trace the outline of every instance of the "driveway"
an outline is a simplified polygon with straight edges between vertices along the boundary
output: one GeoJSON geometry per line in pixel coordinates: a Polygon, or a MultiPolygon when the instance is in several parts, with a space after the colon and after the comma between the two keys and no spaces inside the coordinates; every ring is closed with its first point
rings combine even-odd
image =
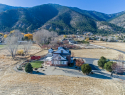
{"type": "Polygon", "coordinates": [[[80,69],[80,72],[78,68],[75,68],[75,66],[73,67],[56,67],[56,68],[55,70],[55,66],[46,66],[48,67],[40,68],[36,71],[39,71],[41,73],[34,73],[37,74],[42,75],[40,74],[45,75],[63,75],[75,77],[88,77],[82,73],[80,69]]]}
{"type": "MultiPolygon", "coordinates": [[[[94,60],[98,60],[100,59],[92,58],[81,58],[83,59],[84,59],[85,63],[89,64],[91,66],[92,70],[100,70],[98,67],[98,66],[93,65],[94,60]]],[[[81,57],[73,57],[75,58],[79,58],[81,57]]]]}

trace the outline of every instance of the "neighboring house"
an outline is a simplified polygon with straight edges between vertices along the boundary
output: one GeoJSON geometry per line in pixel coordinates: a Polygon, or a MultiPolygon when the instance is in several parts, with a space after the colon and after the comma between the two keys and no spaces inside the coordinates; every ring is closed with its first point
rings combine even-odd
{"type": "Polygon", "coordinates": [[[73,40],[68,40],[69,42],[69,44],[77,44],[77,42],[73,40]]]}
{"type": "Polygon", "coordinates": [[[29,42],[27,41],[18,41],[19,44],[23,44],[29,42]]]}
{"type": "MultiPolygon", "coordinates": [[[[71,54],[71,51],[67,49],[62,47],[58,47],[58,50],[54,52],[52,52],[52,57],[47,57],[46,60],[46,65],[55,66],[68,66],[68,63],[72,62],[71,61],[71,56],[70,58],[71,54]]],[[[48,50],[48,51],[49,52],[51,49],[48,50]]]]}
{"type": "Polygon", "coordinates": [[[108,40],[106,41],[111,42],[117,42],[116,38],[115,40],[114,37],[108,37],[108,40]]]}

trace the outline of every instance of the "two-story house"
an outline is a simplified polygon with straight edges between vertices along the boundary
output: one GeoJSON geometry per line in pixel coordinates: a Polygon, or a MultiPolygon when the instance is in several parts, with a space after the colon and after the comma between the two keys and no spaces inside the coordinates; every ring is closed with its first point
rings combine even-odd
{"type": "Polygon", "coordinates": [[[67,66],[68,64],[69,62],[70,64],[71,59],[70,55],[71,57],[71,51],[63,47],[58,47],[58,50],[54,52],[53,50],[52,54],[52,58],[48,58],[52,60],[47,60],[50,61],[46,63],[49,64],[51,66],[56,66],[54,65],[59,66],[67,66]]]}

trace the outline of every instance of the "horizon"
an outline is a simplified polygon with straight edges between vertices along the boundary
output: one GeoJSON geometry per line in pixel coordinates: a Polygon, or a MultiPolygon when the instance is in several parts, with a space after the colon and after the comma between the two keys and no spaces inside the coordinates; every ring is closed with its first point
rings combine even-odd
{"type": "Polygon", "coordinates": [[[69,0],[68,1],[64,0],[47,0],[45,1],[37,0],[37,2],[34,0],[17,0],[19,1],[15,0],[0,0],[0,4],[4,4],[9,6],[20,7],[32,7],[45,4],[58,4],[63,6],[72,7],[76,7],[83,10],[94,11],[103,13],[108,14],[112,14],[120,12],[125,11],[125,7],[124,5],[125,1],[123,0],[119,0],[123,2],[119,2],[118,0],[109,0],[111,1],[106,0],[104,1],[94,0],[94,2],[91,0],[86,1],[84,0],[76,0],[78,1],[71,0],[73,1],[69,0]]]}

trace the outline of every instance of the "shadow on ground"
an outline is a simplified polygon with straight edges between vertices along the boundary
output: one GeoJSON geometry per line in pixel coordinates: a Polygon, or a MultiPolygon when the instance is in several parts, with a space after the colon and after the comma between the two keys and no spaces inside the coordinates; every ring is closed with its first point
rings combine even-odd
{"type": "Polygon", "coordinates": [[[111,77],[99,74],[96,73],[94,74],[89,75],[90,77],[102,79],[113,79],[111,77]]]}
{"type": "Polygon", "coordinates": [[[33,71],[32,74],[43,75],[47,75],[41,72],[33,71]]]}

